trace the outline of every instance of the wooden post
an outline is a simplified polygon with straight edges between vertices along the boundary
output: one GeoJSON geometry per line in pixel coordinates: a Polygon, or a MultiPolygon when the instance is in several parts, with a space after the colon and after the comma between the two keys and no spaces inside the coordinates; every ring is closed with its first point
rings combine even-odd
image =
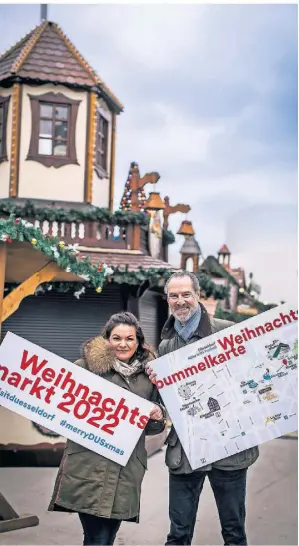
{"type": "Polygon", "coordinates": [[[133,229],[133,250],[140,250],[140,226],[136,224],[134,224],[133,229]]]}
{"type": "Polygon", "coordinates": [[[109,200],[109,209],[112,214],[113,210],[114,195],[115,185],[115,162],[116,140],[116,115],[114,112],[112,115],[111,148],[111,150],[110,155],[111,153],[110,166],[110,177],[109,200]]]}
{"type": "Polygon", "coordinates": [[[166,262],[168,262],[168,245],[167,245],[163,247],[162,246],[163,256],[162,254],[162,259],[166,262]]]}
{"type": "Polygon", "coordinates": [[[95,155],[95,146],[96,124],[96,95],[94,92],[90,92],[88,98],[88,109],[87,132],[86,141],[85,164],[85,171],[84,194],[84,201],[88,203],[92,203],[93,195],[93,174],[95,155]]]}
{"type": "Polygon", "coordinates": [[[4,297],[5,276],[6,268],[6,254],[7,250],[6,243],[4,243],[0,242],[0,341],[1,339],[1,332],[2,316],[2,312],[4,297]]]}

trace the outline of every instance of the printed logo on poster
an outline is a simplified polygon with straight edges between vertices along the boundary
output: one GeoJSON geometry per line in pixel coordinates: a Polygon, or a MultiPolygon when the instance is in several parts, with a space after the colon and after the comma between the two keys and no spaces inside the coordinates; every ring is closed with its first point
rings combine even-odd
{"type": "Polygon", "coordinates": [[[8,331],[0,347],[0,405],[21,415],[106,457],[122,465],[126,464],[149,419],[149,415],[154,406],[152,403],[60,357],[8,331]]]}

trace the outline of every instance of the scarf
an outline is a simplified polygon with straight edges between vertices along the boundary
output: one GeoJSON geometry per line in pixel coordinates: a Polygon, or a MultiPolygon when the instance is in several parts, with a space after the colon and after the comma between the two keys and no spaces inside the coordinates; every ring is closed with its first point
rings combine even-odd
{"type": "Polygon", "coordinates": [[[188,342],[198,328],[201,318],[201,314],[202,314],[200,305],[196,310],[187,322],[183,324],[180,323],[178,319],[175,319],[174,326],[175,329],[179,336],[183,339],[185,343],[189,343],[188,342]]]}
{"type": "Polygon", "coordinates": [[[140,360],[136,359],[131,363],[127,363],[120,360],[116,358],[113,364],[113,367],[116,372],[118,372],[127,382],[129,377],[136,374],[140,371],[144,369],[144,364],[139,361],[140,360]]]}

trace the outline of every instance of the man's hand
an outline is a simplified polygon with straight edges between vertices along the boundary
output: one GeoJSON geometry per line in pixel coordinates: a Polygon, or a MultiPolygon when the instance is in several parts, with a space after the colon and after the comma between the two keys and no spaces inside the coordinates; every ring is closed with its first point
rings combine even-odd
{"type": "Polygon", "coordinates": [[[146,373],[148,374],[150,381],[154,384],[156,383],[156,379],[157,375],[150,366],[149,364],[147,367],[146,365],[146,373]]]}
{"type": "Polygon", "coordinates": [[[159,421],[163,419],[163,414],[162,410],[159,406],[155,406],[154,409],[151,410],[150,414],[150,418],[153,420],[159,421]]]}

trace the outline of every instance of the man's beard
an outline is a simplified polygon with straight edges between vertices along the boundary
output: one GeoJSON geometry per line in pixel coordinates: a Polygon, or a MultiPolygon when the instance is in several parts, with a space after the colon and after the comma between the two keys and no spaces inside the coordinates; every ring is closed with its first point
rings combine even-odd
{"type": "Polygon", "coordinates": [[[188,305],[184,304],[183,306],[178,307],[172,311],[173,315],[178,321],[182,323],[186,323],[196,311],[196,308],[192,307],[188,305]]]}

